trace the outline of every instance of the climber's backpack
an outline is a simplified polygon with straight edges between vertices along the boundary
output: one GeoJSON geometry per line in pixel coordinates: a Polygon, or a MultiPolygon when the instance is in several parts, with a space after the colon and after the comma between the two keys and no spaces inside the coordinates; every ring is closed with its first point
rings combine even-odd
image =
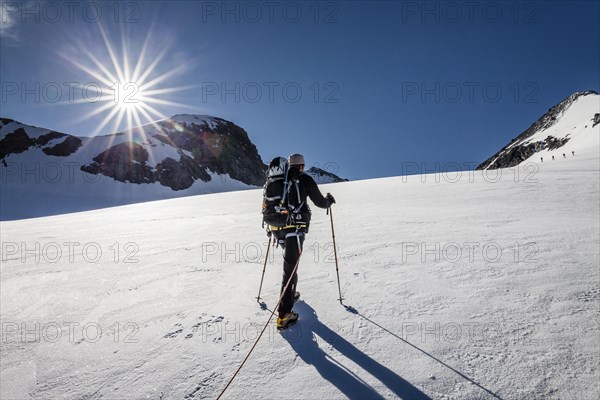
{"type": "Polygon", "coordinates": [[[294,225],[294,221],[300,218],[299,212],[302,205],[300,200],[298,179],[288,179],[289,166],[287,160],[282,157],[276,157],[271,163],[267,172],[267,179],[263,189],[262,213],[263,217],[263,224],[279,228],[294,225]]]}

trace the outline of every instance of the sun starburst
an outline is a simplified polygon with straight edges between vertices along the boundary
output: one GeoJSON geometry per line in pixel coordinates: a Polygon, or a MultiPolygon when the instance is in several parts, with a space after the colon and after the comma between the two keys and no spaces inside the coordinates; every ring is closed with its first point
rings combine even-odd
{"type": "MultiPolygon", "coordinates": [[[[111,123],[113,133],[122,130],[132,132],[136,126],[141,131],[143,125],[150,124],[159,130],[163,130],[155,121],[167,118],[159,109],[165,106],[174,106],[180,108],[195,108],[184,104],[168,100],[166,95],[194,88],[195,85],[173,87],[165,86],[169,79],[189,68],[189,63],[181,63],[172,69],[159,73],[159,66],[169,52],[169,44],[162,46],[162,50],[148,62],[152,31],[148,32],[142,46],[137,51],[133,51],[125,34],[121,31],[120,56],[117,48],[102,25],[98,25],[103,48],[91,50],[81,43],[77,51],[85,57],[76,57],[71,54],[59,53],[68,62],[92,78],[100,94],[92,101],[96,105],[93,110],[83,115],[76,123],[101,115],[102,119],[91,135],[96,136],[111,123]]],[[[89,98],[76,99],[76,103],[90,103],[89,98]]]]}

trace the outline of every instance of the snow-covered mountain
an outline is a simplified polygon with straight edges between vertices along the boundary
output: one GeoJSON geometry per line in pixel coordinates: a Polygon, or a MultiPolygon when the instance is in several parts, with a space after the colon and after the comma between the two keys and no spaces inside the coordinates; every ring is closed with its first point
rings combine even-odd
{"type": "Polygon", "coordinates": [[[312,166],[306,170],[306,173],[312,177],[318,184],[325,183],[329,183],[346,182],[350,180],[342,178],[331,172],[326,171],[320,168],[312,166]]]}
{"type": "MultiPolygon", "coordinates": [[[[496,171],[466,171],[447,180],[430,175],[365,180],[323,186],[338,200],[333,209],[342,293],[346,307],[339,304],[329,216],[316,207],[299,266],[299,324],[280,335],[273,321],[222,399],[529,399],[599,399],[598,300],[600,161],[597,147],[593,153],[541,164],[532,176],[520,166],[496,171]]],[[[2,322],[0,399],[216,399],[251,348],[279,297],[282,266],[281,248],[271,248],[261,295],[267,309],[261,308],[256,299],[268,242],[256,206],[262,190],[250,190],[166,200],[43,218],[0,222],[3,260],[0,265],[2,322]]]]}
{"type": "Polygon", "coordinates": [[[587,91],[583,92],[576,92],[548,110],[542,117],[498,152],[482,163],[477,168],[478,170],[504,168],[515,166],[525,161],[538,163],[554,161],[595,151],[597,155],[600,133],[600,96],[595,91],[587,91]]]}
{"type": "MultiPolygon", "coordinates": [[[[50,215],[168,198],[254,188],[264,185],[266,166],[245,130],[233,123],[217,117],[182,114],[127,131],[104,136],[80,137],[24,124],[7,118],[0,119],[0,176],[2,188],[0,207],[0,218],[4,220],[50,215]]],[[[314,168],[309,172],[321,183],[342,180],[333,174],[314,168]]]]}

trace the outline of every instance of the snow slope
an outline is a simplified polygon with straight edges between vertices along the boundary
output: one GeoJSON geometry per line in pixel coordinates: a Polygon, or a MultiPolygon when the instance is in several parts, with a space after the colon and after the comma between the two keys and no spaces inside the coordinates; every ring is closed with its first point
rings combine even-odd
{"type": "MultiPolygon", "coordinates": [[[[532,167],[367,180],[321,186],[337,197],[334,213],[342,289],[346,308],[338,303],[329,221],[323,210],[313,209],[313,221],[299,268],[301,300],[295,307],[300,314],[300,322],[281,336],[274,328],[274,321],[223,398],[233,399],[386,398],[482,399],[596,399],[600,396],[599,377],[599,159],[598,150],[532,167]]],[[[0,315],[2,324],[1,399],[193,399],[216,398],[247,353],[270,312],[255,302],[267,238],[260,227],[260,189],[159,201],[52,217],[0,222],[2,247],[0,315]]],[[[269,310],[277,301],[281,276],[281,249],[274,249],[266,273],[262,296],[269,310]]]]}

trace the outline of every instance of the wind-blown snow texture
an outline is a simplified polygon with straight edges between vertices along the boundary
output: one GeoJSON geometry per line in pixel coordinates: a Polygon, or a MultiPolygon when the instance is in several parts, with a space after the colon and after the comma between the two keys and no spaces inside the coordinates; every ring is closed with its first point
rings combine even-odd
{"type": "MultiPolygon", "coordinates": [[[[600,394],[598,333],[599,195],[599,159],[597,146],[570,157],[529,167],[368,180],[321,186],[335,195],[334,215],[343,295],[349,310],[338,303],[329,221],[323,210],[315,210],[299,269],[301,300],[295,307],[300,314],[299,324],[282,335],[271,326],[224,397],[233,399],[384,398],[484,399],[498,397],[504,399],[597,399],[600,394]]],[[[260,226],[260,189],[166,200],[60,216],[0,223],[2,233],[1,298],[2,348],[1,371],[1,399],[78,399],[82,398],[151,399],[215,398],[245,356],[269,314],[255,302],[267,238],[260,226]]],[[[279,248],[267,266],[262,298],[270,309],[278,299],[282,258],[279,248]]]]}

